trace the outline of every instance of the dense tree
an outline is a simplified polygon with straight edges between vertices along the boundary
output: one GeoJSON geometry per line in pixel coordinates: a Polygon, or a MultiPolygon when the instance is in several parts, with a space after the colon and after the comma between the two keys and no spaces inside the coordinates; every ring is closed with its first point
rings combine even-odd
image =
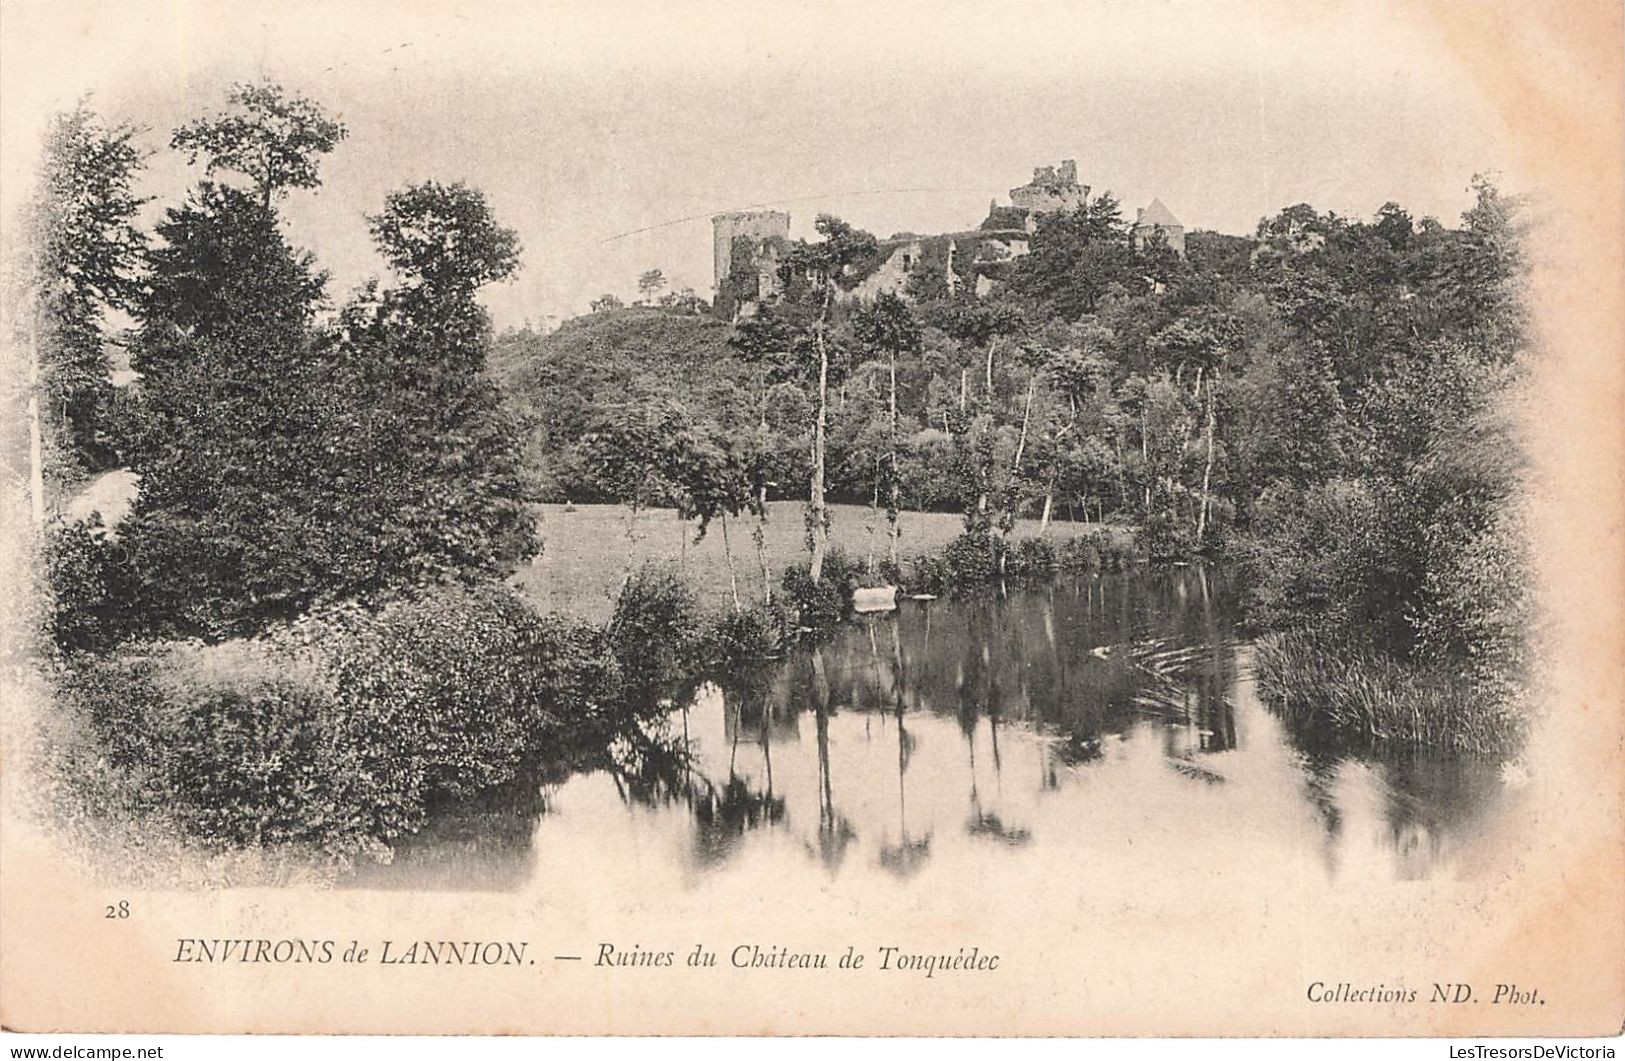
{"type": "Polygon", "coordinates": [[[1505,407],[1524,354],[1519,247],[1519,204],[1480,179],[1461,231],[1426,220],[1418,227],[1399,207],[1388,203],[1371,224],[1319,215],[1299,206],[1261,224],[1270,258],[1263,266],[1264,289],[1287,327],[1288,342],[1248,373],[1259,378],[1251,399],[1261,411],[1246,444],[1254,512],[1236,550],[1249,576],[1251,611],[1258,622],[1375,640],[1390,650],[1472,681],[1486,695],[1502,695],[1522,667],[1528,617],[1525,566],[1518,522],[1519,450],[1505,407]]]}
{"type": "Polygon", "coordinates": [[[143,201],[132,189],[145,161],[135,141],[138,130],[125,124],[109,125],[83,104],[54,118],[48,129],[36,193],[27,212],[35,258],[30,267],[34,305],[28,316],[38,361],[39,419],[46,449],[43,477],[62,487],[114,464],[119,447],[110,415],[113,400],[105,313],[126,308],[137,291],[145,238],[134,223],[143,201]]]}
{"type": "Polygon", "coordinates": [[[283,191],[317,184],[316,160],[343,132],[308,101],[264,85],[232,93],[238,113],[182,129],[176,142],[207,157],[209,172],[231,168],[255,178],[252,192],[205,180],[157,226],[162,244],[150,254],[150,280],[136,306],[141,325],[132,362],[142,375],[132,463],[142,482],[125,534],[147,627],[153,632],[218,636],[245,632],[335,598],[374,599],[414,585],[498,575],[536,550],[522,461],[523,424],[509,414],[484,370],[490,328],[474,297],[482,285],[509,276],[517,266],[517,239],[493,220],[481,194],[460,185],[421,184],[391,195],[370,223],[380,252],[401,279],[392,289],[370,284],[320,328],[326,277],[284,238],[273,204],[283,191]]]}
{"type": "Polygon", "coordinates": [[[136,566],[146,620],[159,632],[222,633],[247,629],[269,618],[296,613],[316,588],[303,545],[301,511],[317,477],[309,440],[317,436],[326,401],[312,354],[309,329],[326,279],[282,237],[274,213],[250,194],[204,183],[184,205],[170,209],[157,231],[165,244],[152,255],[150,287],[137,306],[142,324],[131,359],[142,376],[131,462],[142,483],[123,533],[136,566]]]}
{"type": "Polygon", "coordinates": [[[624,504],[628,509],[627,538],[635,539],[637,515],[647,506],[675,504],[679,486],[673,459],[675,441],[689,430],[687,413],[678,403],[667,400],[638,399],[602,406],[595,418],[595,422],[582,441],[583,462],[590,470],[590,487],[595,497],[624,504]]]}
{"type": "Polygon", "coordinates": [[[1040,216],[1029,253],[1018,259],[1008,284],[1009,295],[1028,304],[1042,316],[1071,322],[1093,312],[1112,290],[1138,291],[1147,288],[1146,256],[1136,254],[1117,201],[1109,194],[1103,194],[1074,209],[1040,216]]]}
{"type": "Polygon", "coordinates": [[[322,336],[323,370],[331,382],[322,449],[334,488],[319,524],[338,538],[326,554],[345,559],[326,581],[346,595],[374,593],[417,583],[501,575],[538,549],[528,502],[535,491],[523,467],[524,427],[486,371],[490,324],[475,298],[480,286],[507,278],[518,268],[518,238],[495,221],[481,193],[463,186],[429,182],[390,194],[381,213],[369,219],[380,252],[401,278],[401,286],[381,291],[370,289],[344,309],[337,326],[322,336]]]}

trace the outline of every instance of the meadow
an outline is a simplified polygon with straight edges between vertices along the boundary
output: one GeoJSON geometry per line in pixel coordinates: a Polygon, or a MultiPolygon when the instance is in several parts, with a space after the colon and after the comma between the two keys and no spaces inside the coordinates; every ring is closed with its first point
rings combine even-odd
{"type": "MultiPolygon", "coordinates": [[[[701,541],[695,542],[695,524],[680,521],[673,509],[644,509],[633,519],[627,506],[544,504],[538,522],[543,554],[515,574],[513,582],[540,612],[553,612],[595,622],[607,619],[626,575],[646,562],[673,564],[694,587],[702,608],[711,611],[732,607],[730,581],[721,525],[715,522],[701,541]]],[[[831,544],[860,560],[872,553],[878,562],[886,557],[887,529],[884,514],[860,505],[832,504],[831,544]]],[[[776,585],[784,567],[807,559],[801,501],[771,502],[764,532],[765,554],[776,585]]],[[[963,517],[957,513],[903,512],[900,517],[902,557],[938,552],[963,530],[963,517]]],[[[741,597],[747,603],[762,598],[762,576],[752,535],[756,520],[730,521],[728,530],[741,597]]],[[[1057,542],[1102,528],[1099,523],[1052,521],[1046,536],[1057,542]]],[[[1039,520],[1019,520],[1013,538],[1037,535],[1039,520]]]]}

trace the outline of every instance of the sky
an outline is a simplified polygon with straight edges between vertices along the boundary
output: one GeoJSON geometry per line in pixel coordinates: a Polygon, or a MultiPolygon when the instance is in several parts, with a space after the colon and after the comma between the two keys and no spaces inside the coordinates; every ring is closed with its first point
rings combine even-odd
{"type": "Polygon", "coordinates": [[[765,205],[791,212],[793,235],[810,235],[815,214],[829,211],[879,235],[970,228],[1038,166],[1076,158],[1081,182],[1119,197],[1127,215],[1159,196],[1188,227],[1249,234],[1261,217],[1297,202],[1366,217],[1389,199],[1452,224],[1469,204],[1472,174],[1491,170],[1517,190],[1517,161],[1487,96],[1426,9],[1373,2],[912,3],[572,3],[118,4],[0,0],[0,117],[7,149],[0,204],[11,217],[45,116],[85,95],[106,116],[146,126],[153,214],[201,175],[165,146],[176,124],[221,108],[230,82],[268,77],[315,99],[345,122],[350,135],[323,163],[320,191],[293,193],[283,207],[291,237],[331,272],[334,299],[383,269],[367,238],[365,218],[391,190],[422,179],[461,180],[485,192],[499,221],[518,230],[524,247],[521,273],[484,296],[497,325],[548,325],[579,312],[601,292],[633,297],[639,272],[658,266],[676,286],[711,294],[711,213],[765,205]]]}

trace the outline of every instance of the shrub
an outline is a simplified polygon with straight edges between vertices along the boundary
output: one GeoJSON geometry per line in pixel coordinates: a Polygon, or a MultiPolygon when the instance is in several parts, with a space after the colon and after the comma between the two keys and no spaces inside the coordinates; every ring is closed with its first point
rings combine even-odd
{"type": "Polygon", "coordinates": [[[510,779],[527,753],[535,751],[549,720],[542,715],[542,691],[533,661],[543,634],[540,618],[503,587],[448,587],[368,613],[347,608],[300,624],[287,636],[324,647],[336,695],[351,711],[368,716],[392,711],[392,735],[403,752],[421,760],[426,796],[462,796],[510,779]]]}
{"type": "Polygon", "coordinates": [[[443,587],[370,613],[354,605],[333,608],[257,638],[210,645],[188,642],[140,646],[64,669],[58,704],[84,718],[138,811],[176,824],[183,832],[217,847],[300,844],[343,858],[372,849],[420,826],[428,805],[501,786],[544,757],[575,755],[594,742],[601,749],[624,719],[606,632],[536,615],[504,587],[443,587]]]}
{"type": "Polygon", "coordinates": [[[623,697],[640,712],[653,709],[667,689],[696,667],[699,645],[700,615],[694,592],[680,575],[668,568],[647,564],[629,577],[618,597],[607,631],[609,649],[619,669],[623,697]]]}
{"type": "Polygon", "coordinates": [[[104,651],[131,635],[134,629],[133,588],[120,547],[106,537],[98,514],[88,522],[54,523],[48,531],[44,550],[51,594],[51,606],[47,619],[51,640],[63,652],[104,651]]]}
{"type": "Polygon", "coordinates": [[[854,588],[862,574],[863,565],[838,548],[830,548],[826,554],[820,580],[814,583],[807,568],[798,564],[786,568],[781,579],[783,603],[791,622],[817,631],[837,625],[850,610],[854,588]]]}
{"type": "Polygon", "coordinates": [[[1059,551],[1058,560],[1064,570],[1118,570],[1131,563],[1145,562],[1148,558],[1141,548],[1142,543],[1135,538],[1102,530],[1095,531],[1068,539],[1059,551]]]}
{"type": "Polygon", "coordinates": [[[1016,540],[1008,549],[1007,570],[1011,576],[1026,578],[1045,578],[1054,575],[1060,566],[1058,552],[1050,540],[1039,537],[1025,537],[1016,540]]]}
{"type": "Polygon", "coordinates": [[[211,646],[181,643],[156,647],[145,655],[126,654],[92,662],[72,672],[62,700],[88,715],[112,765],[121,770],[141,809],[177,823],[185,833],[224,847],[287,843],[307,844],[335,855],[350,855],[417,826],[421,818],[421,763],[389,739],[400,729],[391,717],[365,714],[338,700],[318,661],[308,653],[291,653],[267,641],[240,641],[211,646]]]}
{"type": "Polygon", "coordinates": [[[1106,538],[1101,532],[1094,532],[1089,535],[1070,538],[1058,549],[1057,562],[1062,569],[1070,571],[1097,571],[1106,566],[1106,559],[1109,553],[1102,549],[1099,539],[1106,538]]]}
{"type": "Polygon", "coordinates": [[[778,647],[778,631],[765,612],[752,610],[723,612],[713,620],[705,635],[706,657],[711,662],[725,668],[749,661],[759,660],[774,653],[778,647]]]}
{"type": "Polygon", "coordinates": [[[906,584],[911,591],[942,595],[1005,577],[1039,579],[1049,578],[1062,571],[1092,571],[1119,567],[1135,558],[1132,547],[1107,531],[1097,530],[1088,534],[1055,539],[1031,536],[1004,539],[987,530],[966,530],[948,544],[941,554],[912,557],[906,584]]]}

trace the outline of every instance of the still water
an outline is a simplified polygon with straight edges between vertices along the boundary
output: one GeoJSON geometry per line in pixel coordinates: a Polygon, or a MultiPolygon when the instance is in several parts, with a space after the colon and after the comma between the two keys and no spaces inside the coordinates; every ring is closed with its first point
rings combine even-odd
{"type": "Polygon", "coordinates": [[[729,891],[842,885],[886,889],[928,888],[932,876],[1081,874],[1108,865],[1117,878],[1168,879],[1242,861],[1250,874],[1353,885],[1471,874],[1473,842],[1508,798],[1498,764],[1437,755],[1309,746],[1287,731],[1254,691],[1250,646],[1237,639],[1234,588],[1216,571],[1188,569],[1089,576],[964,600],[904,601],[898,612],[860,618],[818,647],[799,647],[783,660],[699,689],[685,707],[674,708],[660,742],[625,749],[614,767],[577,773],[520,803],[446,811],[398,849],[393,864],[364,869],[356,883],[369,887],[520,889],[541,884],[566,864],[571,872],[629,875],[648,888],[695,892],[727,879],[729,891]]]}

